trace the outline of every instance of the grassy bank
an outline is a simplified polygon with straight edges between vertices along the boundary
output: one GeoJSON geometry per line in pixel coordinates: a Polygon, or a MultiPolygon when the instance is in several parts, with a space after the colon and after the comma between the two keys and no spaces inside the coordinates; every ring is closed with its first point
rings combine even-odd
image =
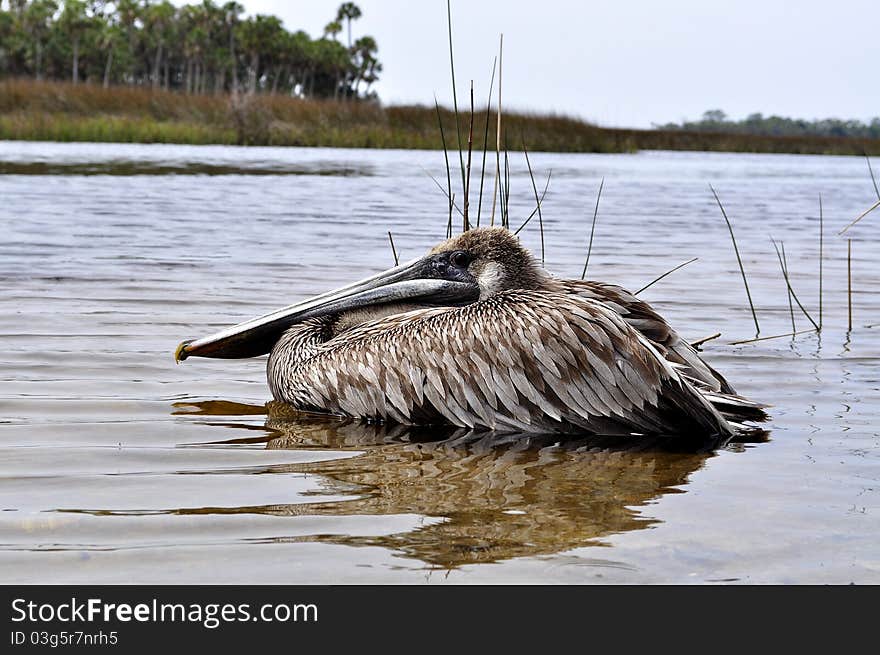
{"type": "MultiPolygon", "coordinates": [[[[433,106],[381,106],[369,103],[304,100],[269,95],[237,96],[186,95],[140,88],[118,87],[104,88],[90,85],[26,80],[0,80],[0,139],[29,140],[349,147],[440,149],[442,144],[433,106]]],[[[565,152],[628,152],[645,149],[838,154],[880,154],[880,140],[828,137],[776,137],[654,130],[607,129],[565,116],[512,113],[502,117],[511,150],[520,149],[523,137],[530,150],[565,152]]],[[[482,150],[486,108],[475,115],[474,150],[482,150]]],[[[449,110],[441,110],[447,141],[452,148],[455,137],[454,115],[449,110]]],[[[494,148],[494,113],[489,131],[490,149],[494,148]]],[[[468,116],[461,116],[462,130],[466,135],[468,116]]]]}

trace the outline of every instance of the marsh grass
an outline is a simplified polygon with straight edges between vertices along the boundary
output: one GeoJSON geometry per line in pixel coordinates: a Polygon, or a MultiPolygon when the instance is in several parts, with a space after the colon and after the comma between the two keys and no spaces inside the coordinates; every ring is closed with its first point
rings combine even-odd
{"type": "MultiPolygon", "coordinates": [[[[337,102],[330,100],[306,100],[277,95],[238,96],[218,95],[191,95],[134,87],[104,87],[88,84],[26,80],[1,80],[0,85],[0,139],[74,141],[301,146],[442,149],[434,108],[428,105],[383,106],[367,102],[337,102]]],[[[880,153],[880,140],[845,138],[763,137],[740,135],[613,129],[604,129],[570,116],[504,111],[505,132],[523,135],[533,152],[630,152],[646,149],[842,154],[880,153]]],[[[476,107],[496,124],[496,135],[475,131],[473,148],[493,150],[501,147],[497,108],[476,107]]],[[[454,111],[441,108],[444,124],[455,119],[454,111]]],[[[495,167],[500,168],[503,152],[498,153],[495,167]]]]}

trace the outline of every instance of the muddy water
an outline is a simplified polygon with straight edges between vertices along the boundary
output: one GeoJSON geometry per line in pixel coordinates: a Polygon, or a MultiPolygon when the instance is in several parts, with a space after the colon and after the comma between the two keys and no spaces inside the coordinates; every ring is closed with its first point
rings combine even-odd
{"type": "MultiPolygon", "coordinates": [[[[684,260],[700,258],[642,293],[689,339],[723,333],[704,347],[707,359],[744,393],[773,405],[769,441],[700,454],[614,452],[535,438],[505,439],[268,415],[264,362],[192,360],[176,367],[172,354],[179,339],[200,335],[389,266],[393,262],[386,233],[390,229],[403,259],[417,256],[445,233],[446,202],[425,171],[445,182],[442,154],[431,152],[17,143],[0,143],[0,563],[2,582],[429,582],[880,582],[880,226],[872,214],[846,235],[852,237],[853,327],[848,331],[846,239],[836,232],[876,200],[864,161],[859,158],[681,153],[622,155],[531,155],[539,185],[553,171],[543,210],[547,268],[560,276],[580,276],[599,180],[605,179],[588,276],[637,288],[684,260]],[[821,332],[731,346],[756,334],[736,260],[708,183],[716,187],[736,230],[763,337],[792,331],[788,297],[769,237],[784,242],[793,288],[818,323],[818,196],[824,198],[825,250],[821,332]]],[[[535,202],[523,160],[513,156],[511,216],[517,226],[535,202]]],[[[528,247],[541,251],[535,220],[521,234],[528,247]]],[[[812,327],[798,312],[796,330],[812,327]]]]}

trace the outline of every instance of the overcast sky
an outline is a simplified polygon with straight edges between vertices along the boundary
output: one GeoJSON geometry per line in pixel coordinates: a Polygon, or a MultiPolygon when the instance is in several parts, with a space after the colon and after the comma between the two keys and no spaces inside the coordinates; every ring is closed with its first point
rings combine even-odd
{"type": "MultiPolygon", "coordinates": [[[[605,125],[642,127],[699,116],[707,109],[720,108],[736,119],[753,112],[808,118],[830,117],[867,119],[880,113],[880,0],[655,0],[565,1],[453,0],[453,26],[459,98],[463,102],[470,79],[474,79],[477,99],[485,97],[500,31],[504,33],[503,106],[526,110],[553,111],[576,115],[605,125]]],[[[445,0],[358,0],[363,16],[353,26],[354,35],[371,34],[377,40],[384,69],[376,89],[384,103],[431,102],[435,92],[443,104],[451,103],[445,0]]],[[[335,15],[339,0],[241,0],[249,13],[271,13],[281,17],[288,29],[306,29],[314,38],[335,15]]]]}

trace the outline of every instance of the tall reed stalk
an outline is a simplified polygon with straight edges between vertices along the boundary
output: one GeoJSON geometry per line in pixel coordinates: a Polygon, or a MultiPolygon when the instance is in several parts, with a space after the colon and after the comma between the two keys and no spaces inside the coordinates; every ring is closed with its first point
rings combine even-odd
{"type": "Polygon", "coordinates": [[[823,324],[823,277],[824,254],[824,218],[822,197],[820,193],[819,198],[819,327],[821,331],[823,324]]]}
{"type": "Polygon", "coordinates": [[[848,310],[848,331],[852,332],[852,317],[853,313],[852,308],[852,264],[851,266],[852,258],[852,240],[851,238],[847,240],[848,247],[847,250],[847,280],[848,284],[847,288],[848,310]]]}
{"type": "Polygon", "coordinates": [[[676,266],[657,277],[634,293],[633,295],[638,295],[661,280],[685,266],[698,260],[700,257],[695,257],[676,266]]]}
{"type": "Polygon", "coordinates": [[[809,329],[801,330],[794,333],[786,333],[769,336],[752,338],[748,339],[731,342],[729,345],[739,345],[765,341],[804,334],[817,332],[816,329],[811,328],[809,329]]]}
{"type": "Polygon", "coordinates": [[[872,183],[874,187],[875,193],[880,201],[880,190],[871,165],[870,158],[866,152],[865,157],[872,183]]]}
{"type": "Polygon", "coordinates": [[[771,242],[773,243],[788,290],[791,296],[804,315],[810,322],[812,324],[816,331],[819,331],[819,326],[802,304],[791,284],[789,275],[781,252],[777,244],[771,237],[771,242]]]}
{"type": "MultiPolygon", "coordinates": [[[[527,225],[533,217],[537,214],[538,208],[536,207],[519,227],[514,231],[514,235],[518,235],[527,225]]],[[[543,204],[546,193],[547,193],[552,175],[552,169],[550,169],[543,189],[540,198],[540,204],[543,204]]]]}
{"type": "MultiPolygon", "coordinates": [[[[462,143],[459,113],[457,101],[456,81],[454,63],[453,44],[451,10],[451,0],[447,0],[447,14],[448,32],[449,54],[451,73],[452,90],[458,151],[463,191],[466,187],[465,174],[465,168],[462,151],[462,143]]],[[[469,201],[466,196],[463,200],[465,207],[469,201]]]]}
{"type": "Polygon", "coordinates": [[[728,228],[740,270],[756,330],[756,336],[760,335],[760,328],[753,303],[748,284],[747,278],[732,227],[731,223],[721,202],[713,186],[710,184],[709,186],[721,211],[728,228]]]}
{"type": "Polygon", "coordinates": [[[473,143],[474,111],[474,93],[473,80],[470,81],[470,116],[467,146],[468,144],[464,196],[463,225],[463,231],[470,231],[469,212],[471,166],[473,143]]]}
{"type": "Polygon", "coordinates": [[[396,250],[391,231],[388,231],[388,236],[394,260],[394,265],[397,266],[399,265],[399,258],[396,250]]]}
{"type": "Polygon", "coordinates": [[[858,223],[870,213],[879,207],[880,207],[880,200],[879,200],[862,213],[855,219],[844,228],[838,232],[838,236],[842,235],[845,233],[851,228],[858,223]]]}
{"type": "Polygon", "coordinates": [[[486,118],[483,145],[479,196],[477,218],[477,225],[479,228],[480,222],[484,182],[486,158],[489,129],[489,124],[491,108],[491,104],[497,60],[497,55],[493,61],[492,74],[491,72],[489,91],[486,109],[486,118]]]}
{"type": "Polygon", "coordinates": [[[449,213],[447,227],[447,238],[451,238],[452,234],[452,215],[454,204],[454,196],[451,185],[451,175],[448,157],[448,153],[439,104],[435,95],[435,107],[443,148],[447,178],[447,195],[449,202],[449,213]]]}
{"type": "Polygon", "coordinates": [[[523,137],[522,145],[533,189],[537,207],[537,211],[539,219],[540,238],[541,246],[541,261],[543,267],[545,264],[545,244],[543,223],[541,207],[541,199],[538,192],[529,158],[527,147],[523,137]]]}
{"type": "MultiPolygon", "coordinates": [[[[790,313],[790,317],[792,328],[793,337],[797,330],[796,327],[795,318],[793,308],[792,295],[790,287],[787,284],[787,294],[790,313]]],[[[784,278],[788,281],[788,268],[784,242],[780,242],[782,257],[781,264],[783,271],[784,278]]]]}
{"type": "Polygon", "coordinates": [[[590,259],[593,243],[599,205],[604,184],[604,176],[600,183],[593,215],[589,241],[585,264],[581,276],[581,280],[585,279],[586,274],[590,259]]]}
{"type": "Polygon", "coordinates": [[[494,225],[496,202],[499,192],[499,188],[501,169],[500,157],[501,149],[502,93],[503,50],[503,32],[500,36],[498,60],[498,103],[496,119],[496,172],[494,185],[492,210],[490,218],[490,226],[494,225]]]}

